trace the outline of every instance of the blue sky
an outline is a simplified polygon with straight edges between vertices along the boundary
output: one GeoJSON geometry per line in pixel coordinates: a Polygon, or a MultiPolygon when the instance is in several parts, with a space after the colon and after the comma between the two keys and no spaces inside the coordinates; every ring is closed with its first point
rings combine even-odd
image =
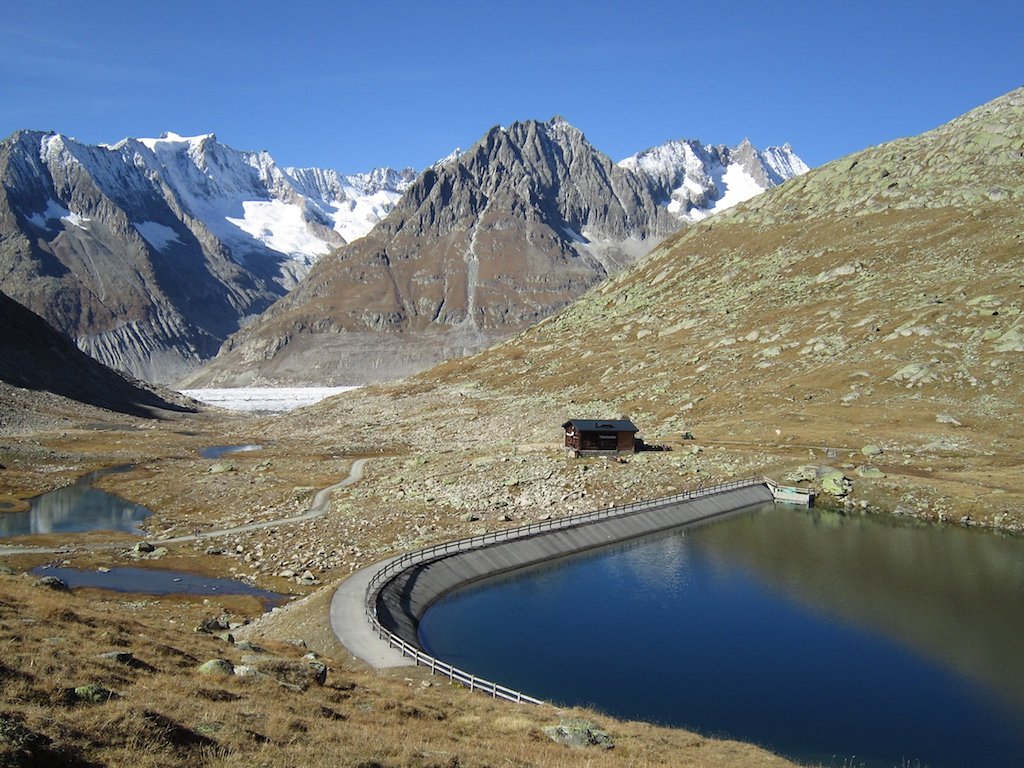
{"type": "Polygon", "coordinates": [[[811,166],[886,140],[923,132],[1024,83],[1024,3],[977,0],[973,2],[704,2],[637,0],[630,2],[406,2],[221,0],[153,2],[12,0],[0,27],[0,136],[24,128],[60,131],[91,144],[172,131],[186,135],[211,132],[236,149],[267,149],[282,165],[321,166],[354,173],[380,165],[425,167],[458,146],[466,149],[492,125],[563,115],[614,160],[677,137],[734,145],[747,136],[758,146],[788,142],[811,166]]]}

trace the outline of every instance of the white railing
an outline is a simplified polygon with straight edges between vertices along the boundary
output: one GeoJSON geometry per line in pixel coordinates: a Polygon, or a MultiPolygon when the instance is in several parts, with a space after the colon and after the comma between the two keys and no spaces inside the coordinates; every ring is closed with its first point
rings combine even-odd
{"type": "Polygon", "coordinates": [[[539,704],[545,703],[521,692],[479,677],[439,660],[399,637],[384,627],[377,616],[376,603],[379,594],[390,580],[411,566],[500,542],[523,538],[547,531],[558,530],[705,497],[732,490],[771,483],[766,477],[752,477],[707,488],[689,491],[653,500],[646,500],[556,519],[548,520],[444,543],[407,553],[389,563],[371,577],[366,590],[364,604],[367,619],[380,638],[416,662],[417,666],[429,667],[432,674],[440,674],[473,690],[477,690],[493,697],[516,702],[539,704]]]}

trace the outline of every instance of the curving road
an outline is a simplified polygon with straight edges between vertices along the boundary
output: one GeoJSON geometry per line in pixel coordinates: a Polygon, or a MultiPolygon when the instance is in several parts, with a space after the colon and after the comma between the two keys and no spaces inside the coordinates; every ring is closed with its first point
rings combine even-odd
{"type": "MultiPolygon", "coordinates": [[[[368,459],[361,458],[354,461],[347,477],[335,484],[322,489],[315,494],[308,510],[302,514],[291,517],[268,520],[233,527],[201,532],[197,534],[160,539],[149,540],[155,546],[194,542],[198,540],[209,539],[310,520],[326,514],[329,509],[329,497],[336,490],[353,485],[363,479],[365,465],[368,459]]],[[[73,545],[66,545],[59,547],[37,547],[0,545],[0,556],[9,555],[61,553],[76,549],[93,550],[124,549],[127,544],[122,543],[100,543],[77,546],[73,545]]]]}

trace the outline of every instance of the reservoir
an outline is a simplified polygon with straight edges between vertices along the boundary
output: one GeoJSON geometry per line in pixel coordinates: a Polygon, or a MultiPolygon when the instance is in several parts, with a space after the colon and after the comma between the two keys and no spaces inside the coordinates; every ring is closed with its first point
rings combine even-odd
{"type": "Polygon", "coordinates": [[[591,706],[615,716],[687,728],[703,734],[752,742],[801,762],[867,768],[973,768],[1024,763],[1024,540],[953,526],[929,525],[886,516],[852,515],[767,505],[752,511],[578,555],[478,583],[447,596],[428,610],[418,630],[425,651],[474,674],[555,702],[591,706]]]}

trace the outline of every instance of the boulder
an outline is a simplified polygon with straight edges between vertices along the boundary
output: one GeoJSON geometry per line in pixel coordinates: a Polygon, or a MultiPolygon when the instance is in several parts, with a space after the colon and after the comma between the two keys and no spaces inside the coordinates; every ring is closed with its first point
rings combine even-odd
{"type": "Polygon", "coordinates": [[[304,659],[296,661],[263,655],[245,655],[242,660],[243,666],[254,670],[256,675],[268,677],[274,680],[283,687],[297,691],[304,691],[312,685],[323,686],[326,682],[328,670],[327,665],[317,660],[304,659]]]}
{"type": "Polygon", "coordinates": [[[833,470],[822,476],[821,483],[823,492],[827,493],[835,497],[840,498],[844,497],[849,493],[852,488],[852,482],[846,477],[842,471],[837,470],[833,470]]]}
{"type": "Polygon", "coordinates": [[[598,726],[584,719],[574,718],[563,720],[556,726],[548,726],[543,729],[545,734],[554,741],[563,745],[576,748],[596,747],[602,749],[610,749],[615,745],[609,734],[598,726]]]}
{"type": "Polygon", "coordinates": [[[82,702],[94,704],[99,704],[104,703],[117,696],[114,692],[102,686],[95,684],[87,684],[73,688],[73,694],[75,699],[82,702]]]}
{"type": "Polygon", "coordinates": [[[229,617],[224,613],[217,616],[205,618],[194,628],[194,632],[201,633],[214,634],[229,629],[229,617]]]}
{"type": "Polygon", "coordinates": [[[154,552],[155,548],[152,544],[147,541],[139,541],[134,545],[133,550],[137,553],[146,554],[154,552]]]}
{"type": "Polygon", "coordinates": [[[112,661],[129,666],[134,665],[136,660],[133,653],[128,651],[113,650],[99,654],[99,658],[112,661]]]}
{"type": "Polygon", "coordinates": [[[198,669],[200,674],[213,676],[230,675],[234,674],[234,665],[230,662],[221,658],[215,658],[207,661],[201,664],[198,669]]]}
{"type": "Polygon", "coordinates": [[[54,576],[44,576],[37,580],[33,586],[47,588],[56,591],[61,591],[66,592],[70,590],[66,582],[59,578],[54,576]]]}
{"type": "Polygon", "coordinates": [[[873,444],[870,444],[865,446],[861,449],[861,453],[865,456],[872,457],[880,455],[883,453],[883,449],[877,445],[873,444]]]}
{"type": "Polygon", "coordinates": [[[859,477],[867,479],[882,479],[886,477],[885,473],[878,469],[873,467],[858,467],[856,472],[859,477]]]}

